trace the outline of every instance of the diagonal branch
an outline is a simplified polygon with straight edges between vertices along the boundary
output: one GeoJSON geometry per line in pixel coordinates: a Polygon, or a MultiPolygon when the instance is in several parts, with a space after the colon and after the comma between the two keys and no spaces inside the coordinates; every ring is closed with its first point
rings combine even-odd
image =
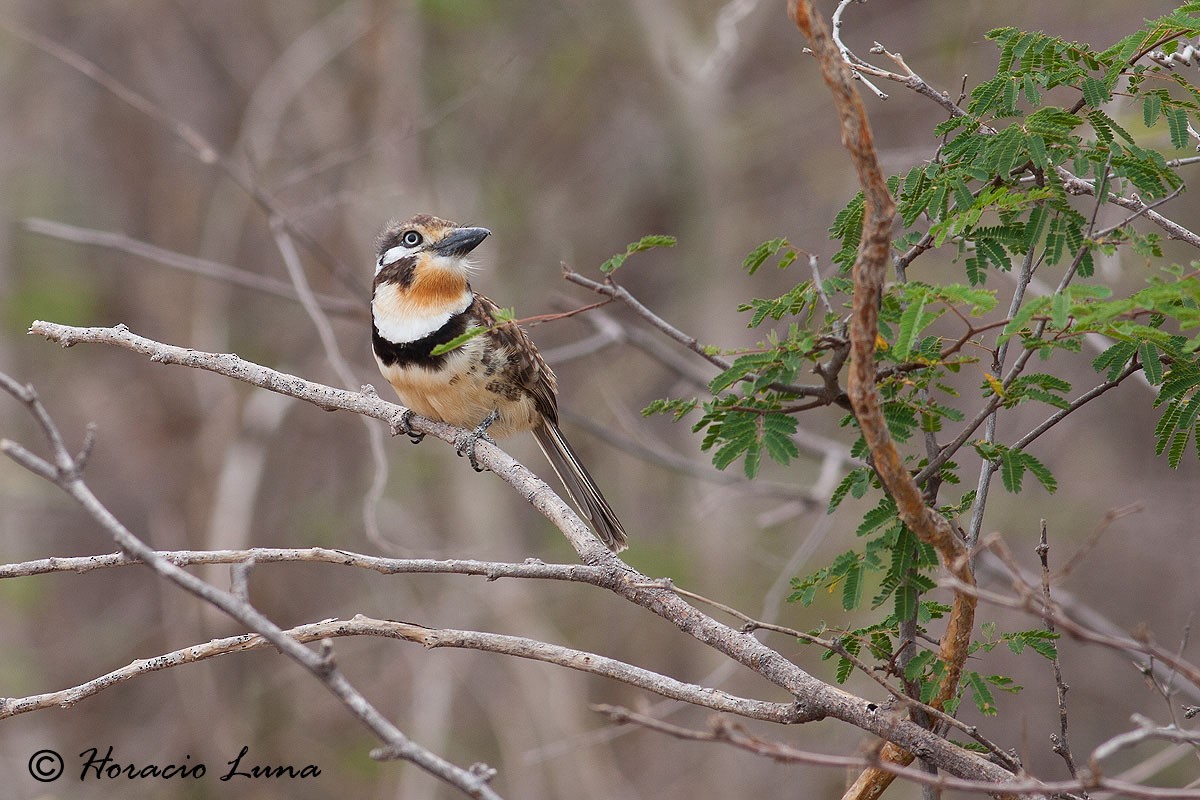
{"type": "MultiPolygon", "coordinates": [[[[809,764],[846,769],[878,768],[891,775],[934,790],[999,795],[1007,798],[1040,796],[1049,791],[1056,797],[1073,798],[1076,792],[1088,789],[1098,789],[1116,793],[1121,797],[1149,800],[1194,800],[1200,797],[1200,790],[1193,788],[1176,789],[1144,786],[1117,779],[1108,779],[1099,774],[1087,778],[1044,783],[1027,778],[1014,779],[999,786],[985,782],[957,779],[883,761],[872,755],[866,757],[831,755],[802,750],[783,743],[766,740],[751,734],[738,725],[717,717],[712,720],[707,731],[686,728],[618,706],[596,704],[593,709],[618,724],[630,724],[688,741],[723,743],[777,762],[809,764]]],[[[1093,752],[1097,757],[1106,757],[1123,748],[1152,739],[1182,742],[1196,742],[1197,734],[1172,728],[1155,728],[1148,721],[1134,718],[1143,728],[1114,738],[1093,752]]]]}
{"type": "MultiPolygon", "coordinates": [[[[653,585],[650,578],[633,569],[602,545],[579,518],[548,486],[499,448],[483,440],[477,447],[477,459],[500,477],[561,530],[586,564],[597,568],[603,576],[596,584],[667,620],[683,632],[784,689],[795,702],[797,721],[813,721],[832,716],[889,741],[908,751],[919,750],[928,761],[951,774],[965,778],[997,782],[1011,781],[1012,773],[873,703],[824,683],[754,637],[723,624],[698,610],[668,589],[653,585]]],[[[155,362],[181,365],[213,372],[332,410],[346,410],[391,423],[397,422],[404,409],[369,392],[350,392],[275,371],[229,354],[207,353],[164,344],[136,335],[123,326],[108,328],[83,328],[38,321],[31,326],[31,332],[68,346],[85,342],[107,344],[143,354],[155,362]]],[[[414,416],[411,423],[415,429],[454,444],[462,429],[414,416]]]]}

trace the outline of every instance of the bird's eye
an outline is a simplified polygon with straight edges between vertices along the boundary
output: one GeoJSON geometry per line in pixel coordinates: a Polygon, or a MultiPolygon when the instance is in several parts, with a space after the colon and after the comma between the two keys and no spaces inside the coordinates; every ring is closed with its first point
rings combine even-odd
{"type": "Polygon", "coordinates": [[[414,230],[408,230],[402,234],[400,241],[401,244],[406,247],[415,247],[421,244],[423,240],[423,238],[420,233],[414,230]]]}

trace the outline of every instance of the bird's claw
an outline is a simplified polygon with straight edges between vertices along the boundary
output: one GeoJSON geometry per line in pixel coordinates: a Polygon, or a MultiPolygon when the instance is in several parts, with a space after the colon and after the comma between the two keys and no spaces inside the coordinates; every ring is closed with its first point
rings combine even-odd
{"type": "Polygon", "coordinates": [[[419,444],[423,439],[425,434],[417,431],[412,427],[411,418],[415,415],[412,410],[406,408],[401,414],[398,420],[393,423],[392,428],[392,434],[402,433],[408,436],[413,444],[419,444]]]}

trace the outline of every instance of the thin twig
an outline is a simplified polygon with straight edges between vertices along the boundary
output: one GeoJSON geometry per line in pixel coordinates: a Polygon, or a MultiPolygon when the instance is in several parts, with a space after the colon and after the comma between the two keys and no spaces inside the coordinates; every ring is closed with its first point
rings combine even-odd
{"type": "Polygon", "coordinates": [[[642,319],[681,345],[699,355],[721,370],[727,370],[732,364],[729,360],[710,351],[695,338],[683,332],[660,317],[639,301],[623,287],[610,280],[599,282],[582,275],[563,262],[562,267],[564,279],[602,295],[619,300],[632,310],[642,319]]]}
{"type": "Polygon", "coordinates": [[[840,0],[838,5],[832,17],[832,37],[843,59],[852,72],[854,79],[859,81],[868,88],[881,100],[888,100],[888,95],[871,82],[859,69],[860,66],[867,66],[866,62],[856,56],[841,40],[842,14],[851,2],[863,2],[863,0],[840,0]]]}
{"type": "MultiPolygon", "coordinates": [[[[675,327],[649,309],[627,290],[610,279],[603,282],[595,281],[573,270],[564,262],[562,266],[564,278],[568,281],[584,287],[599,294],[621,301],[646,322],[675,341],[703,358],[723,371],[730,368],[733,362],[703,345],[698,340],[675,327]]],[[[767,388],[783,393],[804,397],[818,398],[821,402],[815,405],[826,405],[843,400],[840,389],[831,391],[828,379],[824,385],[800,385],[772,383],[767,388]]],[[[755,381],[755,376],[751,374],[740,379],[744,381],[755,381]]]]}
{"type": "MultiPolygon", "coordinates": [[[[112,249],[182,271],[298,302],[300,297],[295,287],[288,282],[229,265],[176,252],[115,232],[97,230],[39,218],[27,218],[21,221],[21,226],[32,233],[74,243],[112,249]]],[[[315,299],[319,306],[328,313],[355,318],[366,319],[369,313],[366,304],[360,300],[317,294],[315,299]]]]}
{"type": "MultiPolygon", "coordinates": [[[[1200,789],[1178,789],[1150,787],[1097,776],[1079,780],[1044,782],[1028,779],[1017,779],[998,784],[958,779],[888,762],[875,755],[864,757],[829,755],[804,751],[786,744],[770,741],[751,735],[740,726],[718,718],[711,723],[709,731],[699,731],[668,723],[626,708],[598,703],[591,708],[618,724],[632,724],[684,740],[724,743],[777,762],[807,764],[846,769],[875,768],[918,785],[945,791],[956,791],[1007,797],[1026,797],[1071,796],[1085,789],[1101,789],[1118,792],[1124,797],[1148,800],[1193,800],[1200,797],[1200,789]]],[[[1158,729],[1148,732],[1136,731],[1129,735],[1129,743],[1117,742],[1112,751],[1149,739],[1186,740],[1196,736],[1168,729],[1158,729]]]]}
{"type": "MultiPolygon", "coordinates": [[[[1069,724],[1066,697],[1069,687],[1063,680],[1060,654],[1056,646],[1051,663],[1055,681],[1057,706],[1059,711],[1060,731],[1057,735],[1051,734],[1052,750],[1062,757],[1072,777],[1078,778],[1079,774],[1069,741],[1069,724]]],[[[1051,573],[1049,565],[1049,557],[1050,546],[1048,542],[1047,523],[1043,518],[1040,527],[1040,543],[1036,549],[1041,565],[1043,599],[1048,607],[1051,602],[1051,573]]],[[[1054,620],[1046,620],[1045,627],[1051,634],[1055,633],[1054,620]]]]}
{"type": "Polygon", "coordinates": [[[855,668],[889,692],[897,704],[917,710],[963,732],[987,748],[1000,763],[1013,770],[1020,770],[1020,763],[1008,752],[979,732],[977,727],[963,722],[939,709],[921,702],[902,687],[891,684],[857,656],[849,651],[839,639],[830,640],[785,626],[756,619],[728,605],[679,587],[670,581],[661,581],[654,584],[665,586],[679,594],[718,609],[742,621],[742,630],[748,634],[756,630],[766,630],[786,635],[823,648],[845,659],[855,668]]]}

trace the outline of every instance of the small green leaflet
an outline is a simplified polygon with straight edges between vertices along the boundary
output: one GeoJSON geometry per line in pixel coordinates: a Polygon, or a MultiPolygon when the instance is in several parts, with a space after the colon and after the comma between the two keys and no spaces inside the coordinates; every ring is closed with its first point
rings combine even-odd
{"type": "Polygon", "coordinates": [[[447,342],[435,346],[429,353],[434,356],[442,355],[460,347],[471,340],[502,324],[512,321],[516,317],[513,308],[498,309],[494,316],[496,325],[491,327],[471,326],[463,333],[447,342]]]}
{"type": "Polygon", "coordinates": [[[447,342],[435,346],[430,352],[433,356],[442,355],[460,347],[469,341],[486,332],[488,329],[481,326],[471,326],[463,333],[447,342]]]}
{"type": "Polygon", "coordinates": [[[1001,638],[1014,654],[1021,654],[1026,645],[1048,660],[1052,660],[1058,656],[1055,641],[1060,637],[1058,633],[1042,629],[1034,629],[1032,630],[1022,631],[1004,634],[1001,638]]]}
{"type": "Polygon", "coordinates": [[[997,709],[994,698],[983,676],[974,671],[966,671],[963,676],[963,683],[970,691],[976,707],[983,716],[993,716],[997,714],[997,709]]]}
{"type": "Polygon", "coordinates": [[[786,238],[776,238],[762,243],[748,254],[743,262],[743,267],[752,276],[762,264],[770,257],[783,251],[778,264],[778,269],[784,269],[796,260],[797,254],[786,238]]]}
{"type": "Polygon", "coordinates": [[[1172,144],[1176,149],[1183,149],[1187,147],[1189,138],[1187,128],[1187,119],[1186,112],[1180,108],[1171,108],[1164,111],[1167,120],[1169,133],[1171,138],[1172,144]]]}
{"type": "Polygon", "coordinates": [[[900,361],[906,360],[912,352],[920,334],[923,329],[937,319],[938,313],[925,313],[927,295],[921,293],[911,299],[901,316],[898,336],[893,347],[893,355],[900,361]]]}
{"type": "Polygon", "coordinates": [[[1025,470],[1028,469],[1050,494],[1057,490],[1057,481],[1050,471],[1037,459],[1031,455],[1021,450],[1005,450],[1001,457],[1001,474],[1006,489],[1013,493],[1018,493],[1021,489],[1021,484],[1025,470]]]}
{"type": "Polygon", "coordinates": [[[1037,458],[1022,450],[1012,449],[1003,445],[987,443],[981,440],[974,443],[974,447],[981,457],[994,463],[1000,471],[1003,483],[1007,491],[1014,493],[1020,492],[1024,475],[1028,469],[1050,494],[1057,490],[1057,482],[1053,475],[1037,458]]]}
{"type": "Polygon", "coordinates": [[[647,235],[635,242],[629,244],[625,252],[613,256],[601,264],[600,271],[608,276],[621,267],[628,257],[636,253],[660,247],[674,247],[678,241],[673,236],[665,235],[647,235]]]}
{"type": "Polygon", "coordinates": [[[707,425],[708,429],[700,448],[706,451],[719,444],[713,458],[713,465],[722,471],[739,458],[744,458],[743,467],[745,475],[752,480],[759,472],[763,450],[773,460],[784,465],[799,455],[799,450],[791,438],[796,432],[798,424],[794,417],[769,410],[758,412],[742,410],[713,410],[693,428],[695,432],[707,425]]]}

